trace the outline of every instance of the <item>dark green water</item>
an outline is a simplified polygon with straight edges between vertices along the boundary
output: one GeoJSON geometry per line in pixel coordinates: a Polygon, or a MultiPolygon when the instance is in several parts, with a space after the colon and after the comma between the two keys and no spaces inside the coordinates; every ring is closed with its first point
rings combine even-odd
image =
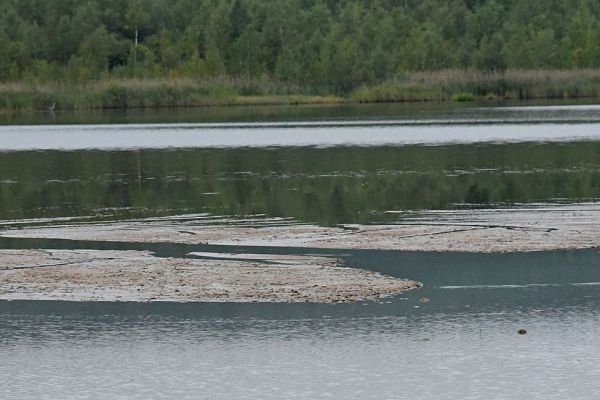
{"type": "Polygon", "coordinates": [[[527,143],[430,146],[313,148],[144,150],[140,151],[73,151],[13,152],[0,154],[0,219],[71,216],[103,214],[122,216],[142,216],[204,212],[222,215],[266,214],[325,224],[381,221],[392,218],[384,212],[391,210],[442,209],[467,206],[494,206],[501,203],[516,203],[557,201],[574,202],[600,198],[600,143],[579,142],[575,143],[527,143]]]}
{"type": "Polygon", "coordinates": [[[0,114],[0,124],[22,125],[35,124],[109,124],[144,123],[194,123],[201,122],[214,123],[279,121],[283,122],[313,120],[325,120],[367,118],[390,118],[399,116],[412,117],[420,115],[428,117],[434,115],[438,117],[451,116],[466,108],[461,104],[416,104],[407,104],[347,105],[289,106],[273,106],[215,107],[113,110],[100,110],[69,112],[58,112],[52,113],[44,112],[17,114],[0,114]]]}
{"type": "Polygon", "coordinates": [[[483,118],[505,120],[509,119],[566,120],[564,119],[586,121],[600,119],[594,108],[598,100],[592,99],[569,100],[546,100],[514,101],[486,103],[450,103],[446,102],[418,103],[339,104],[335,105],[269,106],[214,107],[111,110],[82,110],[74,112],[60,111],[52,113],[46,112],[24,113],[20,114],[0,113],[0,125],[93,124],[164,123],[216,123],[276,121],[280,122],[299,121],[378,119],[434,120],[465,119],[475,120],[483,118]],[[562,109],[557,111],[554,106],[562,109]]]}

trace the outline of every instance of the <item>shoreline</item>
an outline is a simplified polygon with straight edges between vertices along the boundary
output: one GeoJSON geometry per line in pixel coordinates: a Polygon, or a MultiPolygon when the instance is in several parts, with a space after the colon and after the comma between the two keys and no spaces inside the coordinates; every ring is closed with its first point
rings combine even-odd
{"type": "Polygon", "coordinates": [[[408,97],[404,99],[389,100],[385,99],[358,100],[330,95],[322,96],[297,95],[259,96],[240,96],[232,99],[222,100],[217,98],[207,99],[196,103],[170,104],[155,103],[147,105],[134,105],[121,107],[117,106],[68,106],[64,108],[57,108],[50,111],[47,106],[18,108],[2,107],[0,102],[0,115],[34,114],[41,112],[90,111],[114,111],[137,110],[202,109],[235,107],[284,106],[327,106],[393,104],[416,104],[420,103],[443,104],[457,104],[461,103],[484,104],[493,104],[505,102],[522,101],[567,101],[571,100],[576,101],[595,100],[600,101],[600,93],[596,95],[584,96],[547,97],[542,96],[522,98],[510,96],[500,97],[478,96],[468,100],[454,100],[448,97],[440,97],[432,98],[408,97]]]}
{"type": "Polygon", "coordinates": [[[512,100],[600,99],[600,69],[546,70],[524,70],[510,69],[505,71],[485,72],[470,70],[446,70],[423,72],[413,72],[383,81],[360,86],[343,93],[323,92],[317,93],[296,88],[291,90],[291,84],[272,80],[247,80],[229,77],[220,77],[207,79],[175,78],[118,79],[109,77],[101,80],[84,83],[61,82],[31,83],[19,81],[0,84],[0,114],[45,111],[173,108],[296,105],[328,105],[386,103],[450,102],[494,102],[512,100]],[[255,87],[248,93],[248,87],[255,87]]]}

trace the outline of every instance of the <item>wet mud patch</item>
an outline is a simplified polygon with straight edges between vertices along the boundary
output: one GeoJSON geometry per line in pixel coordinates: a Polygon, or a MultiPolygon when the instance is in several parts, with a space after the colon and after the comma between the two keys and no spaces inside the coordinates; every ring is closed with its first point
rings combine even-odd
{"type": "Polygon", "coordinates": [[[13,300],[117,301],[132,301],[143,302],[160,301],[183,302],[304,302],[327,303],[351,302],[382,298],[420,287],[420,283],[388,276],[357,268],[349,268],[338,265],[339,260],[333,257],[295,256],[241,255],[238,259],[180,258],[160,258],[143,251],[55,250],[0,250],[0,299],[13,300]]]}
{"type": "Polygon", "coordinates": [[[262,218],[217,220],[182,216],[97,223],[58,223],[54,225],[8,228],[0,232],[0,237],[11,238],[30,238],[63,239],[87,241],[112,241],[136,243],[172,243],[210,245],[314,248],[321,249],[357,249],[418,251],[489,253],[546,251],[594,248],[600,246],[600,203],[553,205],[532,205],[509,208],[477,210],[445,210],[413,213],[400,211],[397,223],[392,224],[368,225],[348,224],[330,227],[298,223],[292,220],[262,218]]]}

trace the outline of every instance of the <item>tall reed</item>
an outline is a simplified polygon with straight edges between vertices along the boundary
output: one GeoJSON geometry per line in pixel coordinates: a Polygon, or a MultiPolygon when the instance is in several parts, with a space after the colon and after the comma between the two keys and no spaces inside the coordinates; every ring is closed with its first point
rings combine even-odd
{"type": "Polygon", "coordinates": [[[600,98],[600,69],[558,70],[512,70],[484,72],[470,69],[404,73],[378,84],[362,86],[341,97],[329,95],[324,88],[316,97],[313,90],[267,78],[257,80],[226,77],[220,77],[202,80],[182,78],[160,79],[111,79],[80,84],[57,83],[39,84],[20,82],[0,84],[0,111],[43,110],[56,105],[56,109],[147,108],[158,107],[207,106],[265,104],[311,104],[350,102],[394,102],[417,101],[468,101],[478,99],[547,99],[576,98],[600,98]]]}

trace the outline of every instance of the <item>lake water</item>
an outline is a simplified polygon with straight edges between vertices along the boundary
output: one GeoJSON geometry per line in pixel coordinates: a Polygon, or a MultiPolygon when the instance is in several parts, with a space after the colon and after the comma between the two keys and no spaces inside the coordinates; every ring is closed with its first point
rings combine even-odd
{"type": "MultiPolygon", "coordinates": [[[[31,302],[0,302],[0,399],[229,399],[233,398],[466,399],[538,398],[543,399],[594,399],[600,395],[599,343],[600,327],[600,253],[596,250],[543,253],[480,255],[290,249],[152,245],[12,239],[0,241],[0,248],[147,248],[165,256],[181,256],[191,251],[233,251],[336,254],[348,264],[423,282],[425,288],[379,302],[333,305],[297,304],[142,304],[31,302]]],[[[288,107],[180,110],[116,113],[63,113],[3,117],[0,133],[0,220],[91,216],[95,220],[198,213],[233,216],[255,214],[323,224],[389,222],[403,218],[397,211],[477,207],[486,208],[527,203],[596,201],[600,196],[600,107],[593,105],[544,105],[485,107],[428,104],[326,107],[288,107]]]]}
{"type": "MultiPolygon", "coordinates": [[[[300,108],[246,108],[182,111],[181,124],[157,124],[152,113],[58,114],[53,125],[47,124],[52,116],[41,114],[27,125],[0,125],[0,219],[87,216],[118,218],[203,212],[220,215],[266,214],[322,224],[379,222],[397,218],[387,211],[454,208],[475,205],[489,207],[514,203],[591,201],[600,198],[600,106],[591,105],[569,106],[488,107],[425,105],[300,108]],[[137,119],[145,124],[129,124],[137,119]],[[234,122],[219,122],[226,117],[234,122]]],[[[177,117],[163,111],[155,113],[167,120],[177,117]]]]}
{"type": "Polygon", "coordinates": [[[428,283],[423,289],[385,301],[342,305],[188,304],[140,304],[24,302],[0,302],[0,396],[4,399],[141,399],[322,398],[375,399],[501,399],[526,397],[548,399],[592,399],[598,393],[600,374],[597,364],[600,306],[600,279],[597,250],[511,255],[434,254],[355,251],[345,255],[349,263],[400,276],[410,276],[428,283]],[[517,335],[517,329],[527,329],[528,335],[517,335]],[[430,302],[418,301],[425,296],[430,302]]]}

